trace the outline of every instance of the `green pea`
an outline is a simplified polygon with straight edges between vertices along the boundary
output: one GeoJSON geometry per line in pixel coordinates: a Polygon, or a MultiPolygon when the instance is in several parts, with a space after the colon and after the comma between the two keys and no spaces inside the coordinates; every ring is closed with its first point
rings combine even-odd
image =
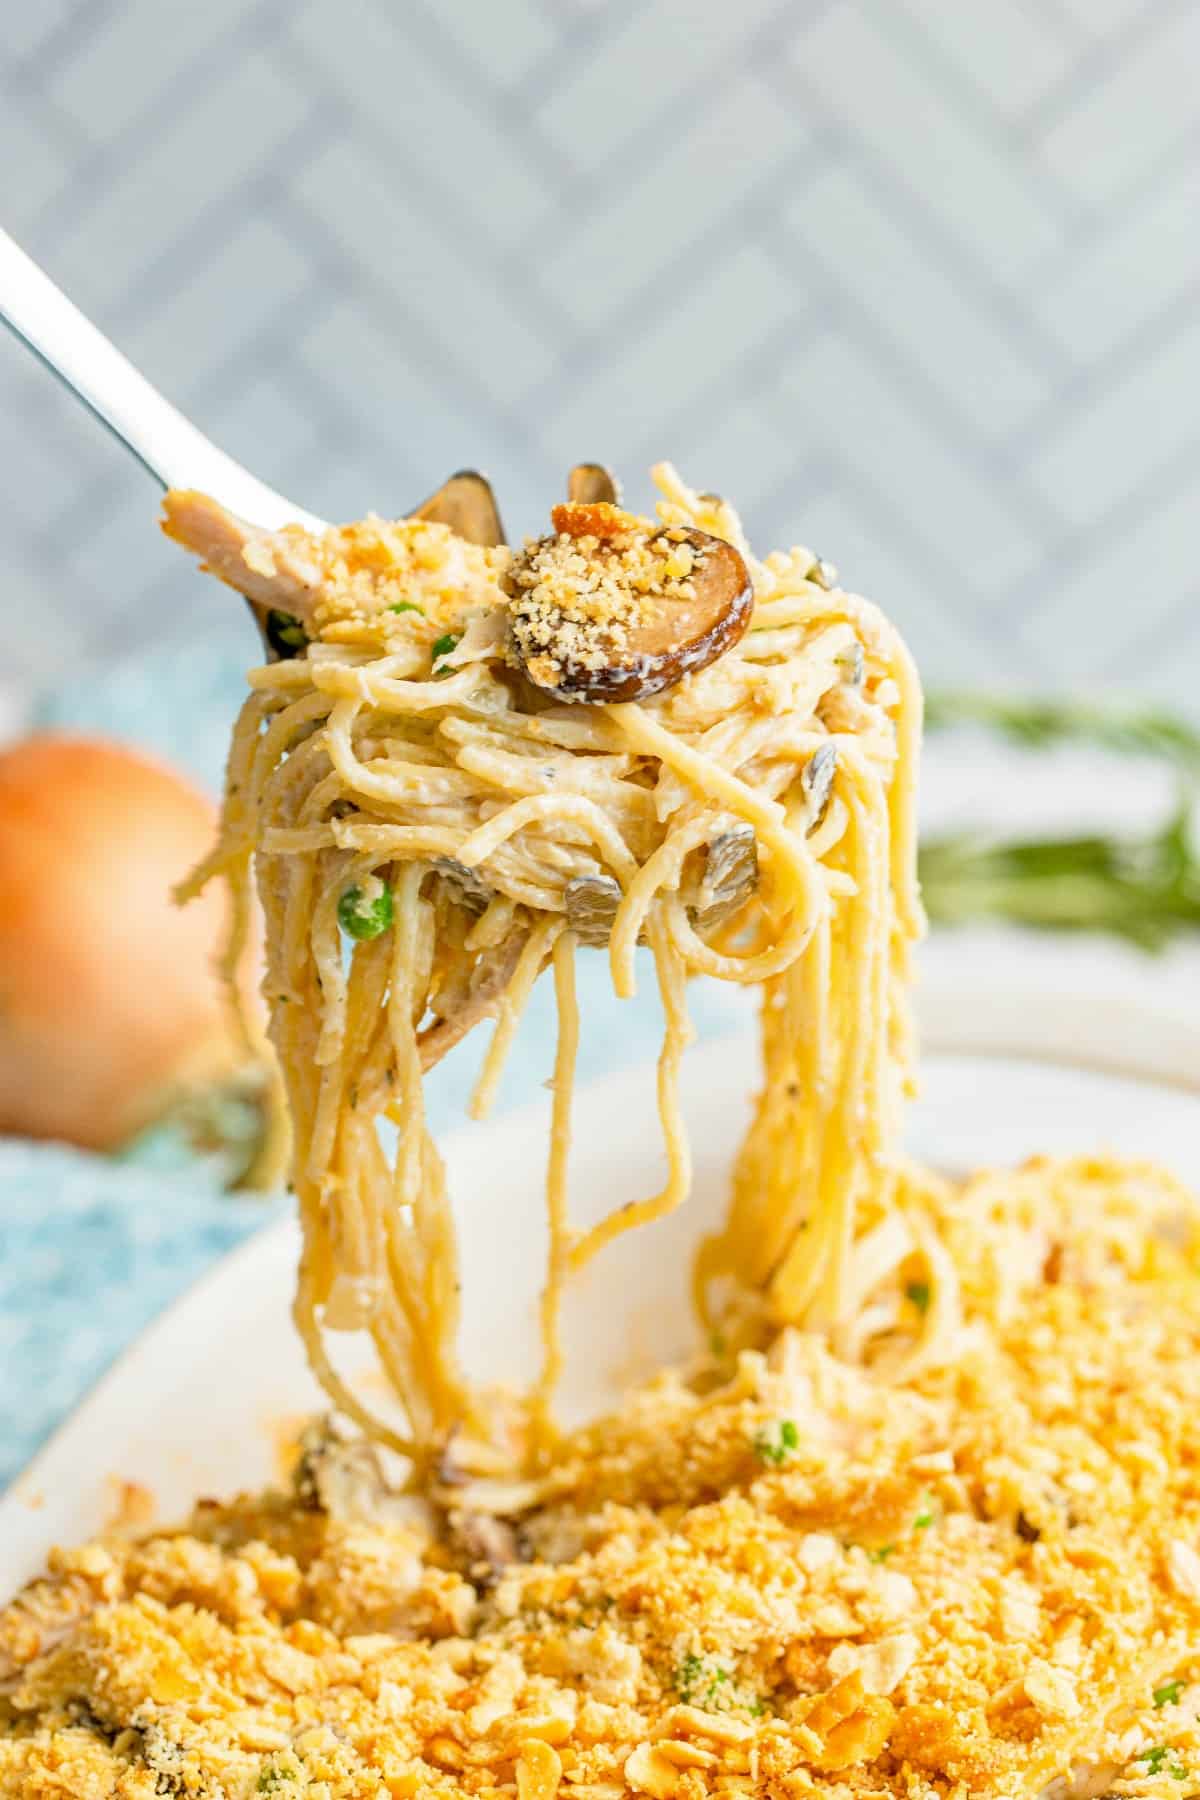
{"type": "Polygon", "coordinates": [[[367,896],[357,884],[349,886],[342,894],[337,907],[339,923],[349,936],[359,941],[373,940],[391,927],[394,912],[392,891],[387,885],[380,883],[378,892],[367,896]]]}

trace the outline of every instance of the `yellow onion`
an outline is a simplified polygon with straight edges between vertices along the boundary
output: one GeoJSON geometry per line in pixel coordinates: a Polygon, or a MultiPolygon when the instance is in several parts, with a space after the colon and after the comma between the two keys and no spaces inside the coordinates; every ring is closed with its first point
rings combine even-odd
{"type": "Polygon", "coordinates": [[[205,796],[164,764],[105,740],[41,733],[0,752],[0,1131],[105,1150],[122,1144],[187,1092],[220,1080],[247,1060],[214,969],[224,930],[226,901],[219,882],[184,909],[174,905],[170,889],[212,848],[216,811],[205,796]]]}

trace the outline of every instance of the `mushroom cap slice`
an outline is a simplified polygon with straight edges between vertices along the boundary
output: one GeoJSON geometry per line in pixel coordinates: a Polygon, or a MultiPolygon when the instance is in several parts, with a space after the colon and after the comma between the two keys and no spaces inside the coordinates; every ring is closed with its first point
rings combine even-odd
{"type": "Polygon", "coordinates": [[[622,888],[612,876],[588,874],[574,878],[567,884],[564,895],[567,923],[582,946],[603,947],[608,945],[612,929],[622,897],[622,888]]]}
{"type": "Polygon", "coordinates": [[[758,887],[759,874],[756,833],[751,825],[740,823],[721,833],[708,844],[702,875],[692,910],[694,926],[703,931],[717,925],[736,912],[758,887]]]}
{"type": "Polygon", "coordinates": [[[692,527],[663,527],[636,518],[608,502],[597,500],[556,506],[552,514],[557,536],[539,540],[515,560],[510,576],[511,643],[517,659],[533,684],[561,700],[600,703],[646,700],[707,666],[742,637],[754,606],[752,582],[743,558],[730,543],[692,527]],[[666,572],[652,581],[646,574],[651,568],[666,572]]]}
{"type": "Polygon", "coordinates": [[[808,833],[814,831],[823,819],[831,797],[838,764],[838,750],[835,743],[821,744],[812,754],[801,773],[801,786],[808,802],[809,812],[808,833]]]}

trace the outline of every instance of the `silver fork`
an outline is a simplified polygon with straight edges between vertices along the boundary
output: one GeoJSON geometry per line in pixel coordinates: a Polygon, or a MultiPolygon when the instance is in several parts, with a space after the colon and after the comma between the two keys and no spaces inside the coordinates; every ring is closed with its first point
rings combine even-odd
{"type": "MultiPolygon", "coordinates": [[[[328,524],[265,484],[216,445],[170,403],[84,315],[7,233],[0,229],[0,315],[14,333],[114,435],[162,487],[199,488],[254,526],[270,531],[293,522],[317,533],[326,530],[328,524]]],[[[268,652],[265,610],[249,602],[268,652]]]]}
{"type": "Polygon", "coordinates": [[[130,451],[162,487],[198,487],[257,527],[271,530],[293,521],[317,533],[328,528],[324,522],[266,485],[218,447],[172,405],[79,310],[8,234],[0,230],[0,313],[9,327],[130,451]]]}
{"type": "MultiPolygon", "coordinates": [[[[291,522],[319,534],[329,525],[265,484],[216,445],[172,405],[82,313],[7,233],[0,229],[0,318],[121,442],[163,488],[197,488],[256,529],[275,530],[291,522]]],[[[496,546],[505,538],[491,483],[477,470],[460,470],[415,510],[414,515],[443,523],[474,543],[496,546]]],[[[569,498],[617,500],[617,490],[609,472],[596,464],[580,464],[570,473],[569,498]]],[[[269,657],[279,654],[274,635],[268,636],[267,609],[248,599],[269,657]]]]}

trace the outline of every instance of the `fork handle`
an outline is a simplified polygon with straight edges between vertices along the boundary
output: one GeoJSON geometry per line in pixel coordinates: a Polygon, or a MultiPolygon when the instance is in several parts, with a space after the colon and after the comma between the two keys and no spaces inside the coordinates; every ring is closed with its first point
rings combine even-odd
{"type": "Polygon", "coordinates": [[[89,409],[114,434],[163,487],[199,488],[257,527],[272,530],[292,521],[319,533],[326,523],[307,513],[263,483],[214,444],[184,416],[105,337],[7,233],[0,229],[0,318],[89,409]]]}

